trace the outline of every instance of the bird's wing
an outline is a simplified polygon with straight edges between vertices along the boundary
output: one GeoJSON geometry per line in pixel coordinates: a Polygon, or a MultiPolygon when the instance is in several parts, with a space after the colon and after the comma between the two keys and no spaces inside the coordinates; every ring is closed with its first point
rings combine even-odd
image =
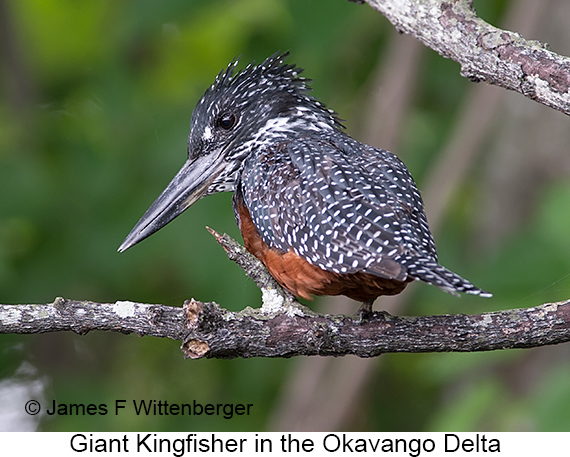
{"type": "Polygon", "coordinates": [[[354,142],[359,149],[354,151],[354,146],[316,139],[304,138],[287,143],[274,150],[267,150],[248,159],[242,174],[244,200],[265,243],[285,252],[291,249],[311,263],[323,269],[340,273],[366,272],[389,278],[405,280],[408,272],[400,260],[405,257],[422,255],[437,263],[435,246],[427,225],[420,196],[405,166],[392,154],[354,142]]]}

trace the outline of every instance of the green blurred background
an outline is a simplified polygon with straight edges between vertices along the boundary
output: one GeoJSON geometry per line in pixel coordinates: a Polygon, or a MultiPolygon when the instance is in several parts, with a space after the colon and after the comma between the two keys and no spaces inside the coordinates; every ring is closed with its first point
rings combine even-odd
{"type": "MultiPolygon", "coordinates": [[[[175,222],[123,255],[115,252],[119,244],[184,161],[191,109],[218,72],[240,54],[243,66],[253,60],[258,62],[278,50],[291,50],[291,59],[313,80],[314,94],[341,115],[353,137],[393,150],[406,162],[424,195],[442,263],[493,293],[495,298],[453,297],[425,284],[413,284],[402,297],[377,300],[375,308],[402,314],[474,313],[535,305],[570,298],[570,166],[568,117],[501,89],[472,83],[459,76],[459,66],[395,31],[385,18],[368,6],[341,0],[98,0],[0,0],[0,303],[46,303],[58,296],[104,302],[127,300],[180,306],[186,298],[217,302],[233,311],[260,304],[261,294],[203,228],[207,225],[240,239],[227,193],[201,200],[175,222]]],[[[75,431],[254,431],[273,430],[454,431],[570,430],[570,346],[471,354],[394,354],[374,359],[317,359],[183,360],[178,342],[97,332],[82,336],[66,333],[31,336],[0,335],[0,429],[75,431]],[[134,413],[87,416],[25,416],[24,403],[34,397],[46,407],[52,402],[114,405],[115,400],[157,399],[175,403],[252,403],[251,415],[226,419],[214,416],[138,416],[134,413]]],[[[489,22],[521,32],[525,37],[549,42],[555,52],[570,55],[570,9],[564,0],[474,1],[479,14],[489,22]]],[[[310,306],[353,314],[359,304],[340,298],[319,298],[310,306]]]]}

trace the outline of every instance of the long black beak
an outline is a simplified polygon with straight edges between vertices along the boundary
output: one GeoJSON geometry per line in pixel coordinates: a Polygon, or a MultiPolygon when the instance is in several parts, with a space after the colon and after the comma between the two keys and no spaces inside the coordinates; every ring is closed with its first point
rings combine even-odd
{"type": "Polygon", "coordinates": [[[224,168],[224,162],[220,154],[210,154],[188,160],[160,195],[140,219],[120,246],[118,251],[122,252],[156,232],[182,213],[204,195],[210,185],[224,168]]]}

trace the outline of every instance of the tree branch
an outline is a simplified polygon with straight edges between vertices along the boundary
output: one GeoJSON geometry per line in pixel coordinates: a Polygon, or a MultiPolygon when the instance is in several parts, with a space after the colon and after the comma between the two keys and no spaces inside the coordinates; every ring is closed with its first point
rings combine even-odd
{"type": "Polygon", "coordinates": [[[188,299],[182,308],[122,301],[111,304],[106,304],[57,298],[53,303],[41,305],[0,305],[0,333],[28,334],[61,331],[73,331],[82,335],[92,330],[101,330],[167,338],[181,341],[184,355],[191,358],[288,357],[301,355],[341,356],[350,354],[362,357],[373,357],[390,352],[465,352],[534,347],[562,343],[570,340],[570,300],[530,308],[471,315],[448,315],[415,317],[390,315],[383,312],[375,312],[364,320],[357,316],[317,314],[300,306],[295,313],[267,313],[260,309],[247,308],[240,312],[231,312],[214,303],[205,303],[188,299]]]}
{"type": "Polygon", "coordinates": [[[484,81],[518,92],[540,103],[570,115],[570,58],[559,55],[549,50],[547,44],[532,40],[526,40],[517,33],[500,29],[489,24],[476,16],[470,0],[365,0],[374,8],[381,12],[400,32],[410,34],[427,46],[436,51],[444,57],[452,59],[461,65],[461,75],[477,82],[484,81]]]}
{"type": "Polygon", "coordinates": [[[82,335],[92,330],[101,330],[167,338],[181,341],[184,355],[191,358],[288,357],[301,355],[341,356],[350,354],[362,357],[372,357],[391,352],[460,352],[533,347],[570,341],[570,300],[531,308],[472,315],[452,315],[409,317],[397,317],[384,312],[375,312],[363,319],[359,316],[318,314],[299,303],[281,289],[258,260],[227,235],[220,235],[209,229],[228,253],[263,290],[264,305],[258,309],[247,308],[240,312],[231,312],[212,302],[206,303],[188,299],[182,308],[121,301],[111,304],[106,304],[57,298],[53,303],[42,305],[0,305],[0,333],[16,333],[23,334],[62,331],[73,331],[82,335]]]}

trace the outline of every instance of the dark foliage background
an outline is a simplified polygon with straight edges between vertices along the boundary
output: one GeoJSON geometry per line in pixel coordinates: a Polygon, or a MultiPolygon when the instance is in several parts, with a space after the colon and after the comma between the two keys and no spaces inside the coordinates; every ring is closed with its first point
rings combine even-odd
{"type": "MultiPolygon", "coordinates": [[[[291,59],[313,80],[314,94],[341,115],[352,135],[364,141],[393,119],[371,115],[372,103],[390,98],[390,87],[376,87],[377,75],[399,65],[390,49],[402,39],[382,16],[368,7],[343,0],[196,0],[134,1],[0,0],[0,301],[4,303],[46,303],[58,296],[106,302],[122,300],[179,305],[188,298],[217,302],[232,310],[260,304],[260,292],[226,256],[205,229],[205,224],[240,239],[227,194],[208,197],[150,239],[121,255],[115,249],[183,162],[192,108],[216,74],[238,55],[244,64],[261,60],[278,50],[291,50],[291,59]]],[[[288,402],[306,387],[298,375],[318,368],[321,360],[184,360],[176,342],[103,333],[94,334],[0,335],[0,429],[76,431],[258,431],[304,423],[300,417],[285,418],[288,402]],[[253,403],[250,417],[113,415],[111,406],[117,400],[157,399],[175,403],[253,403]],[[45,407],[53,403],[109,404],[110,414],[89,416],[26,416],[23,404],[34,397],[45,407]],[[301,380],[295,394],[287,391],[294,379],[301,380]]],[[[425,285],[414,284],[396,312],[415,314],[477,312],[528,306],[570,297],[570,199],[569,118],[497,88],[490,88],[500,98],[469,170],[442,213],[435,232],[442,263],[495,294],[494,299],[455,298],[425,285]]],[[[367,378],[356,383],[349,374],[336,380],[341,398],[346,389],[349,407],[334,413],[337,429],[370,431],[565,430],[570,429],[569,347],[563,346],[531,350],[472,354],[387,355],[368,362],[367,378]]],[[[460,77],[458,65],[422,47],[394,139],[376,145],[391,148],[408,164],[421,190],[428,186],[443,149],[451,142],[478,86],[460,77]]],[[[550,42],[554,52],[570,54],[569,9],[563,0],[539,2],[510,2],[474,2],[480,15],[495,25],[516,24],[533,32],[526,37],[550,42]]],[[[313,302],[316,307],[340,306],[345,313],[355,312],[359,304],[323,298],[313,302]]],[[[340,398],[329,398],[313,408],[328,407],[340,398]]],[[[379,299],[375,308],[382,309],[390,301],[379,299]]]]}

